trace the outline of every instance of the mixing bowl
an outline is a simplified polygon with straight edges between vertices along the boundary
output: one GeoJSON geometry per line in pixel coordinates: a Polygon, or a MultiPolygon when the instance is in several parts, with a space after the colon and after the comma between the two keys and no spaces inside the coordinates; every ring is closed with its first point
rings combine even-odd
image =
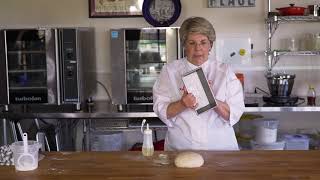
{"type": "Polygon", "coordinates": [[[290,96],[292,88],[294,83],[295,75],[283,73],[279,73],[273,74],[270,73],[266,75],[269,91],[271,95],[271,96],[282,97],[290,96]]]}

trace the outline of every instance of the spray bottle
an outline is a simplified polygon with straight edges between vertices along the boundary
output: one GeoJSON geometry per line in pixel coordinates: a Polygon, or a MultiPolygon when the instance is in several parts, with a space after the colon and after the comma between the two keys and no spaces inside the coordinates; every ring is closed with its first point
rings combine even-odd
{"type": "Polygon", "coordinates": [[[154,152],[153,140],[152,131],[153,130],[149,129],[149,125],[147,122],[147,127],[143,132],[143,127],[146,121],[146,119],[143,119],[141,126],[141,132],[143,133],[143,137],[142,154],[145,156],[152,156],[154,152]]]}

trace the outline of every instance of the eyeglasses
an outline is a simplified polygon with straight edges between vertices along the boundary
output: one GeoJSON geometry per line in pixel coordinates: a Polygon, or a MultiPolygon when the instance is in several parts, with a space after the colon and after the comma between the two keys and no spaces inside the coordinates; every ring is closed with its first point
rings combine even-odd
{"type": "Polygon", "coordinates": [[[197,42],[190,40],[192,41],[187,41],[186,44],[188,47],[194,48],[198,46],[201,48],[208,48],[210,46],[210,42],[207,40],[200,41],[198,44],[197,42]]]}

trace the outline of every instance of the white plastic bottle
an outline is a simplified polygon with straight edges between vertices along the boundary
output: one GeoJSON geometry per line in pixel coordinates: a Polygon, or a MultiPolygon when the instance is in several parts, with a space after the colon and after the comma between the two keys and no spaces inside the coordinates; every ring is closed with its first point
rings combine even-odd
{"type": "Polygon", "coordinates": [[[142,153],[145,156],[152,156],[154,152],[153,140],[152,131],[153,130],[149,129],[149,125],[147,122],[147,128],[143,131],[142,130],[144,125],[146,121],[145,118],[142,122],[141,128],[141,132],[143,132],[143,138],[142,153]]]}

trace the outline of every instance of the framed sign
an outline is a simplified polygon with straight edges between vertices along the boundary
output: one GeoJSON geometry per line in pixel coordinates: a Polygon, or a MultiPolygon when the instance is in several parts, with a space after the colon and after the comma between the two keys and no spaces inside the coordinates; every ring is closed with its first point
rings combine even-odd
{"type": "Polygon", "coordinates": [[[255,7],[255,0],[208,0],[208,7],[211,8],[229,8],[246,7],[255,7]]]}
{"type": "Polygon", "coordinates": [[[143,0],[89,0],[89,17],[92,18],[103,18],[122,17],[142,17],[142,6],[143,0]]]}

